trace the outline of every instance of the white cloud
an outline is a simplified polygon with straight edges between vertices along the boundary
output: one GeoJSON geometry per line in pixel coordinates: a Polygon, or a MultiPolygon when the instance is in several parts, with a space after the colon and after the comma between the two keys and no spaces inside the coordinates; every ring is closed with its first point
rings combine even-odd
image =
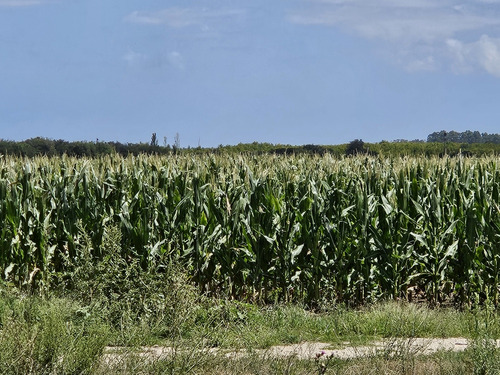
{"type": "Polygon", "coordinates": [[[435,59],[433,56],[428,56],[422,59],[410,61],[406,66],[406,69],[411,72],[420,71],[433,71],[437,70],[437,67],[435,59]]]}
{"type": "Polygon", "coordinates": [[[388,54],[410,71],[423,70],[435,70],[444,63],[451,64],[453,71],[462,73],[469,71],[473,68],[480,68],[495,76],[500,70],[498,66],[499,50],[498,40],[485,35],[500,35],[500,0],[470,0],[466,1],[450,0],[405,0],[304,0],[304,6],[299,10],[291,12],[288,17],[290,22],[305,25],[322,25],[335,27],[374,41],[383,41],[388,54]]]}
{"type": "Polygon", "coordinates": [[[469,43],[464,43],[455,39],[451,39],[447,41],[448,48],[453,57],[453,68],[456,73],[468,72],[477,68],[482,69],[494,76],[500,77],[500,38],[491,38],[486,35],[482,35],[478,41],[469,43]]]}
{"type": "Polygon", "coordinates": [[[493,75],[500,77],[500,38],[490,38],[484,34],[477,43],[478,52],[475,57],[480,65],[488,72],[493,75]]]}
{"type": "Polygon", "coordinates": [[[129,49],[129,50],[123,57],[124,60],[131,66],[139,64],[147,60],[147,56],[143,54],[135,52],[129,49]]]}
{"type": "Polygon", "coordinates": [[[135,11],[129,15],[125,18],[126,21],[135,23],[152,24],[160,24],[163,22],[159,18],[152,15],[142,14],[137,11],[135,11]]]}
{"type": "Polygon", "coordinates": [[[406,2],[391,0],[380,0],[376,2],[367,0],[320,0],[312,2],[319,6],[310,9],[292,13],[289,18],[293,23],[310,24],[319,24],[337,26],[350,31],[354,31],[364,37],[385,39],[390,41],[403,40],[417,40],[430,41],[454,35],[461,32],[472,31],[493,26],[500,26],[500,19],[493,14],[476,14],[462,4],[455,4],[451,1],[432,2],[417,0],[406,2]]]}
{"type": "Polygon", "coordinates": [[[184,60],[182,56],[179,52],[175,51],[172,52],[167,55],[167,59],[171,66],[172,66],[180,70],[184,70],[185,66],[184,65],[184,60]]]}
{"type": "Polygon", "coordinates": [[[143,24],[158,25],[162,24],[174,28],[181,28],[194,25],[206,28],[206,24],[212,22],[217,21],[223,18],[231,18],[242,16],[245,12],[240,9],[221,9],[213,10],[202,8],[169,8],[153,12],[147,12],[135,11],[126,17],[124,19],[128,22],[143,24]]]}
{"type": "Polygon", "coordinates": [[[123,60],[127,62],[128,65],[132,67],[138,67],[150,69],[153,68],[163,68],[167,66],[172,67],[178,70],[185,70],[184,58],[179,52],[175,51],[170,52],[166,54],[147,55],[142,53],[139,53],[129,49],[127,53],[122,56],[123,60]]]}

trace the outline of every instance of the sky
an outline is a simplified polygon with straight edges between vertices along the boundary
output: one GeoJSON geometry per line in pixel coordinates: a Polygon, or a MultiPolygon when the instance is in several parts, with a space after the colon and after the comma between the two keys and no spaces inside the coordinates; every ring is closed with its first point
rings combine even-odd
{"type": "Polygon", "coordinates": [[[500,0],[126,0],[0,0],[0,139],[21,140],[36,137],[81,141],[149,142],[155,132],[161,144],[174,144],[177,133],[182,147],[214,147],[221,145],[256,142],[279,144],[339,144],[362,138],[365,142],[424,139],[432,132],[446,130],[500,133],[500,0]]]}

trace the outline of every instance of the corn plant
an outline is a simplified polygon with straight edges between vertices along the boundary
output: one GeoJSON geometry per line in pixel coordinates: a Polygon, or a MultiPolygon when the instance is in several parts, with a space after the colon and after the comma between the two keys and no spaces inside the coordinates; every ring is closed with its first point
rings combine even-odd
{"type": "Polygon", "coordinates": [[[420,288],[429,301],[438,302],[450,297],[459,303],[473,303],[478,297],[492,299],[497,305],[500,264],[500,173],[497,156],[463,159],[357,157],[338,159],[327,154],[323,156],[274,156],[216,155],[130,156],[125,158],[115,155],[96,158],[38,157],[30,159],[0,156],[0,268],[4,279],[30,289],[47,288],[72,273],[68,265],[78,262],[82,241],[91,240],[91,255],[97,263],[107,253],[105,228],[111,225],[121,230],[121,243],[115,249],[124,260],[137,261],[143,269],[154,269],[160,261],[173,260],[182,263],[203,292],[265,302],[275,300],[299,300],[313,303],[326,298],[349,304],[360,304],[383,298],[403,298],[410,287],[420,288]]]}

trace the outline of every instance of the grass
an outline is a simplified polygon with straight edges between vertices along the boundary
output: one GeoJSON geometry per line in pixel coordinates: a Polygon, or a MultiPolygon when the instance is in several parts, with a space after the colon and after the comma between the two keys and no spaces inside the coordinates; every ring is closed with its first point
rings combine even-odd
{"type": "MultiPolygon", "coordinates": [[[[258,306],[234,301],[208,299],[181,291],[177,296],[183,303],[171,296],[168,307],[177,319],[161,319],[145,312],[136,317],[134,311],[123,309],[118,323],[105,314],[112,310],[101,301],[94,301],[86,304],[66,296],[38,296],[25,294],[5,286],[0,295],[0,374],[175,374],[179,373],[232,374],[371,374],[376,373],[397,374],[495,374],[500,372],[500,354],[490,340],[500,338],[500,320],[496,311],[485,308],[463,311],[442,308],[436,309],[399,302],[380,303],[355,310],[332,306],[324,311],[312,312],[297,305],[258,306]],[[294,357],[278,358],[254,354],[234,359],[223,356],[224,349],[245,349],[252,353],[254,349],[306,341],[330,342],[333,347],[349,342],[357,345],[382,338],[397,337],[459,337],[468,337],[474,343],[463,353],[440,353],[424,357],[403,348],[395,348],[397,355],[388,357],[381,353],[363,359],[347,360],[328,359],[320,361],[305,361],[294,357]],[[156,344],[175,347],[174,353],[168,358],[148,360],[136,352],[139,346],[156,344]],[[128,352],[117,361],[103,361],[105,347],[110,345],[124,346],[128,352]],[[223,350],[215,354],[208,349],[215,347],[223,350]]],[[[405,345],[403,341],[393,340],[394,345],[405,345]]],[[[191,291],[188,283],[183,286],[191,291]]]]}
{"type": "Polygon", "coordinates": [[[104,346],[108,343],[110,336],[110,329],[98,316],[82,314],[79,305],[73,301],[66,299],[52,298],[47,300],[34,297],[30,297],[19,294],[9,295],[4,291],[0,300],[0,374],[55,374],[64,373],[71,374],[90,373],[96,364],[104,346]]]}
{"type": "MultiPolygon", "coordinates": [[[[220,344],[230,347],[265,347],[286,343],[291,344],[303,341],[320,341],[339,345],[347,341],[357,345],[382,338],[395,337],[409,338],[414,337],[460,337],[473,338],[477,324],[484,325],[487,318],[485,310],[467,311],[460,311],[453,309],[432,309],[423,305],[419,306],[407,303],[385,302],[358,309],[346,309],[341,307],[325,312],[313,313],[297,305],[281,305],[266,307],[261,309],[237,303],[227,303],[238,307],[239,311],[238,320],[226,320],[226,324],[218,329],[224,330],[225,342],[220,344]]],[[[488,327],[489,336],[496,338],[500,337],[500,321],[497,316],[490,313],[488,327]]]]}
{"type": "Polygon", "coordinates": [[[195,359],[190,356],[178,357],[174,359],[151,361],[145,361],[131,355],[122,362],[109,366],[103,366],[96,371],[97,374],[128,374],[132,373],[149,374],[200,373],[219,375],[239,374],[243,375],[258,374],[265,374],[310,375],[317,374],[362,375],[374,374],[407,375],[498,374],[498,351],[494,357],[489,357],[489,364],[485,367],[476,365],[474,354],[466,351],[466,353],[440,353],[427,357],[409,357],[388,359],[380,356],[351,360],[339,360],[331,359],[326,361],[304,360],[299,360],[293,357],[285,358],[277,358],[253,355],[235,360],[222,357],[204,355],[195,359]]]}

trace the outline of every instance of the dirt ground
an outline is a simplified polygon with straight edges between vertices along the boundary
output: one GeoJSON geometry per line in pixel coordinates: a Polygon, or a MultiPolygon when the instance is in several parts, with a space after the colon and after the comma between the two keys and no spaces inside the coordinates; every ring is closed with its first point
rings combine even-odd
{"type": "MultiPolygon", "coordinates": [[[[274,346],[267,349],[258,349],[251,352],[268,357],[284,357],[293,356],[299,359],[309,359],[335,357],[341,359],[351,359],[382,354],[393,355],[417,354],[427,355],[439,351],[452,351],[456,352],[463,351],[468,347],[469,343],[467,339],[463,338],[391,338],[380,341],[376,341],[364,346],[353,346],[346,342],[341,348],[332,348],[331,344],[318,342],[305,342],[298,344],[278,346],[274,346]]],[[[133,351],[118,347],[105,347],[104,358],[105,363],[110,363],[121,360],[125,356],[132,354],[153,360],[164,358],[176,353],[176,349],[162,346],[140,347],[133,351]]],[[[213,348],[207,349],[196,349],[201,352],[214,354],[222,354],[229,358],[240,358],[250,353],[246,350],[232,350],[213,348]]],[[[500,348],[500,340],[496,340],[496,345],[500,348]]]]}

